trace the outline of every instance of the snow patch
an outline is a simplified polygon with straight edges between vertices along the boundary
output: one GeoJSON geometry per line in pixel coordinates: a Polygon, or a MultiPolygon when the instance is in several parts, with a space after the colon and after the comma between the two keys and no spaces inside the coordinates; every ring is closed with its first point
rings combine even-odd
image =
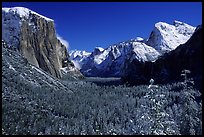
{"type": "Polygon", "coordinates": [[[11,69],[15,71],[16,71],[14,67],[13,69],[13,66],[9,64],[9,69],[11,69]]]}

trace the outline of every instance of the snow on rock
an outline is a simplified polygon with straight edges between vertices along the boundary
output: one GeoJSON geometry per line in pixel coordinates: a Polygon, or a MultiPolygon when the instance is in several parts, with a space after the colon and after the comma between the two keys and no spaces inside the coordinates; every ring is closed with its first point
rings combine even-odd
{"type": "Polygon", "coordinates": [[[131,61],[134,59],[136,59],[140,61],[153,61],[161,54],[153,48],[149,46],[144,43],[138,42],[134,42],[133,45],[134,56],[131,57],[131,61]]]}
{"type": "Polygon", "coordinates": [[[94,51],[92,53],[94,56],[97,55],[101,54],[104,50],[103,48],[99,47],[95,47],[94,51]]]}
{"type": "Polygon", "coordinates": [[[155,24],[154,30],[153,30],[147,43],[147,45],[149,45],[156,49],[157,50],[162,54],[170,51],[173,50],[181,44],[184,44],[192,35],[195,30],[195,27],[193,27],[185,23],[179,21],[175,21],[174,20],[173,25],[168,24],[164,22],[159,22],[155,24]]]}
{"type": "Polygon", "coordinates": [[[101,53],[104,49],[101,47],[95,47],[95,49],[98,49],[101,53]]]}
{"type": "Polygon", "coordinates": [[[30,25],[33,29],[33,31],[37,31],[35,30],[37,29],[32,20],[32,16],[35,15],[40,18],[42,18],[49,22],[54,20],[50,19],[24,7],[13,7],[11,8],[2,8],[2,39],[6,41],[8,45],[12,45],[18,47],[19,43],[20,45],[20,39],[19,41],[21,26],[23,22],[24,21],[28,21],[29,27],[30,25]]]}
{"type": "Polygon", "coordinates": [[[26,18],[26,19],[30,18],[30,15],[33,14],[34,14],[42,18],[43,18],[48,21],[53,21],[53,20],[37,13],[27,8],[23,7],[13,7],[11,8],[2,8],[2,11],[8,13],[15,15],[14,14],[20,15],[18,16],[21,18],[26,18]]]}

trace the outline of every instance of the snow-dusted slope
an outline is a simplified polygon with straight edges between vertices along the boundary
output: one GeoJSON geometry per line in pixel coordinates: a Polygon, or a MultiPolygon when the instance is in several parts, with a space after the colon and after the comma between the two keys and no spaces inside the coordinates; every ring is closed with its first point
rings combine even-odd
{"type": "Polygon", "coordinates": [[[147,43],[147,45],[149,45],[153,47],[161,53],[165,53],[175,49],[175,48],[181,44],[184,44],[192,35],[195,30],[195,27],[193,27],[185,23],[179,21],[175,21],[174,20],[173,25],[168,24],[163,22],[159,22],[155,24],[154,30],[153,30],[147,43]]]}
{"type": "Polygon", "coordinates": [[[144,43],[138,42],[133,42],[133,53],[135,53],[131,56],[131,60],[136,59],[139,61],[155,61],[155,58],[156,60],[159,55],[160,57],[160,53],[153,48],[149,46],[144,43]]]}

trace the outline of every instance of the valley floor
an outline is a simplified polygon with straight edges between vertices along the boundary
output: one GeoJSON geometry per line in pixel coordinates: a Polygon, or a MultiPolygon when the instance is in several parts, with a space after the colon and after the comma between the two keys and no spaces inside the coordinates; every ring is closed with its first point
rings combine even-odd
{"type": "Polygon", "coordinates": [[[93,135],[97,134],[104,135],[113,135],[152,134],[170,134],[174,135],[181,134],[202,134],[202,102],[200,98],[201,94],[196,90],[189,87],[185,89],[183,88],[182,83],[176,83],[169,85],[161,85],[157,88],[148,88],[148,85],[128,87],[125,85],[120,85],[119,78],[111,78],[107,79],[101,78],[89,78],[82,81],[64,81],[62,82],[66,87],[69,92],[65,90],[56,90],[52,87],[30,88],[23,85],[20,87],[17,85],[12,85],[3,78],[2,87],[2,134],[16,134],[20,135],[29,134],[42,134],[55,135],[64,134],[68,135],[72,134],[77,135],[93,135]],[[110,82],[117,83],[111,85],[110,82]]]}

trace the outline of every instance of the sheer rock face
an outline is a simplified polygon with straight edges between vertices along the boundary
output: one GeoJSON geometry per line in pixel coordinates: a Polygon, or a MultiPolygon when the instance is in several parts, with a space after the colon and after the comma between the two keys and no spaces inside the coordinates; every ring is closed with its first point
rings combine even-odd
{"type": "Polygon", "coordinates": [[[57,38],[54,23],[54,21],[36,13],[26,8],[18,7],[12,8],[2,8],[2,26],[3,30],[2,39],[10,45],[16,46],[20,51],[23,56],[32,64],[46,71],[54,76],[58,78],[62,78],[62,76],[60,68],[64,67],[68,67],[68,64],[72,62],[69,59],[69,55],[66,48],[57,38]]]}
{"type": "Polygon", "coordinates": [[[62,60],[66,58],[66,54],[59,54],[60,52],[58,51],[63,51],[63,46],[58,40],[55,35],[54,23],[52,22],[46,22],[45,20],[41,19],[37,19],[33,22],[36,23],[36,27],[39,27],[39,31],[38,29],[34,34],[32,29],[27,22],[24,21],[22,24],[20,38],[20,48],[19,46],[20,51],[28,60],[28,61],[34,65],[39,67],[53,75],[59,78],[61,78],[61,74],[59,70],[62,66],[62,60]]]}

